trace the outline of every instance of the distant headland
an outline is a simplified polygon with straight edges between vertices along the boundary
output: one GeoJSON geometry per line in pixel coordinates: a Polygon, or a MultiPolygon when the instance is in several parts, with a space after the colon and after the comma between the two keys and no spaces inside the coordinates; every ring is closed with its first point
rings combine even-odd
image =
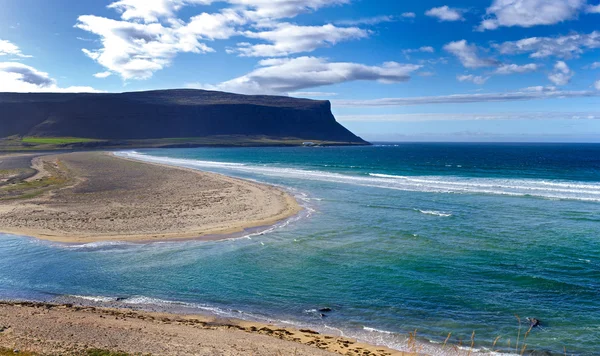
{"type": "Polygon", "coordinates": [[[316,145],[367,145],[370,144],[340,125],[332,114],[330,102],[279,96],[252,96],[204,90],[178,89],[140,92],[114,93],[0,93],[0,151],[145,147],[255,146],[300,146],[307,142],[316,145]]]}

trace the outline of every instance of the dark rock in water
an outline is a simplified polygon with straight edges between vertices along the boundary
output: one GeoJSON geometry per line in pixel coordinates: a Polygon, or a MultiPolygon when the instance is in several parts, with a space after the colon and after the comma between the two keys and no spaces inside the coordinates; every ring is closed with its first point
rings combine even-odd
{"type": "Polygon", "coordinates": [[[320,317],[323,318],[327,317],[327,315],[326,315],[322,313],[321,312],[320,317]]]}
{"type": "Polygon", "coordinates": [[[126,297],[118,297],[114,300],[118,302],[123,301],[127,299],[126,297]]]}
{"type": "Polygon", "coordinates": [[[530,323],[530,327],[533,328],[541,326],[541,321],[539,319],[533,318],[527,318],[527,319],[530,323]]]}
{"type": "Polygon", "coordinates": [[[332,312],[332,309],[327,307],[325,308],[318,309],[319,312],[332,312]]]}

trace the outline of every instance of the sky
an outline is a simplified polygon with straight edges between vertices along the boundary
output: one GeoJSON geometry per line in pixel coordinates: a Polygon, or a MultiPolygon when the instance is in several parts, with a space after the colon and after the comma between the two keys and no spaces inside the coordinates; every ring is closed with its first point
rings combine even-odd
{"type": "Polygon", "coordinates": [[[117,92],[180,88],[192,88],[250,94],[285,95],[330,101],[337,120],[363,138],[373,141],[457,141],[600,142],[600,0],[290,0],[0,0],[0,92],[117,92]]]}

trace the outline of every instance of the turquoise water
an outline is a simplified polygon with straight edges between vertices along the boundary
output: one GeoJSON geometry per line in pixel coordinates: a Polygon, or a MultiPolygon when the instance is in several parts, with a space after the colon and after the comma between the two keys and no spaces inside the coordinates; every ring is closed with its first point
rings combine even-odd
{"type": "Polygon", "coordinates": [[[295,195],[306,210],[298,217],[261,234],[217,242],[192,241],[176,243],[62,245],[6,235],[0,241],[0,298],[50,300],[66,295],[94,297],[95,301],[113,301],[118,297],[123,305],[171,308],[313,327],[319,330],[343,334],[397,348],[404,346],[406,333],[417,329],[420,336],[440,343],[452,331],[451,341],[469,340],[474,329],[479,347],[488,347],[497,336],[502,336],[498,345],[515,344],[518,329],[515,316],[541,318],[544,327],[533,330],[526,343],[537,350],[561,354],[564,346],[570,354],[589,355],[600,354],[600,145],[384,144],[371,147],[333,148],[277,148],[145,150],[119,153],[130,157],[206,170],[283,186],[295,195]],[[334,310],[323,319],[315,309],[328,306],[334,310]]]}

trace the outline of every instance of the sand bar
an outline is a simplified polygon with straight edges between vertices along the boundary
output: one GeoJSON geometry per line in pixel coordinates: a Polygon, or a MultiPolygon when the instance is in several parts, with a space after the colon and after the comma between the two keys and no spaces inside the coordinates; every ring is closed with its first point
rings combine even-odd
{"type": "Polygon", "coordinates": [[[6,176],[4,186],[0,185],[0,231],[7,233],[66,243],[85,243],[101,241],[148,241],[197,238],[216,239],[251,228],[271,225],[295,215],[301,210],[294,198],[282,190],[274,187],[216,174],[123,159],[103,152],[81,152],[56,155],[28,156],[28,160],[18,159],[13,156],[4,156],[4,164],[11,162],[10,169],[3,170],[6,175],[14,171],[16,159],[20,163],[32,161],[32,166],[38,173],[31,177],[15,172],[27,178],[17,184],[6,185],[6,176]]]}

